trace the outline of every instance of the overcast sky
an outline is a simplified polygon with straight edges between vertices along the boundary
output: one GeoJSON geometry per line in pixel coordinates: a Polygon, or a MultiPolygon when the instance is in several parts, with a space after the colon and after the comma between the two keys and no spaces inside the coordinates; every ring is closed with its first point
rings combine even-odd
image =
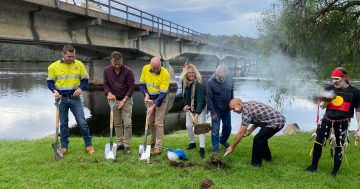
{"type": "Polygon", "coordinates": [[[261,14],[263,10],[271,8],[277,0],[151,0],[153,1],[145,0],[118,0],[121,2],[147,12],[197,31],[203,33],[209,33],[215,35],[223,34],[228,35],[237,34],[248,37],[257,37],[257,30],[256,25],[261,19],[261,14]]]}

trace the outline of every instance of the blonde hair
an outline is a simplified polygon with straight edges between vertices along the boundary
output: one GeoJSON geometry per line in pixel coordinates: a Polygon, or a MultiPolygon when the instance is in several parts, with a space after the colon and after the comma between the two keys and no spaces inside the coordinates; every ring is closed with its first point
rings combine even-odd
{"type": "Polygon", "coordinates": [[[184,68],[180,76],[180,78],[183,82],[184,81],[187,79],[187,75],[190,68],[191,69],[195,72],[195,75],[197,82],[201,83],[202,81],[202,77],[200,73],[196,67],[196,66],[192,64],[188,64],[187,67],[184,68]]]}

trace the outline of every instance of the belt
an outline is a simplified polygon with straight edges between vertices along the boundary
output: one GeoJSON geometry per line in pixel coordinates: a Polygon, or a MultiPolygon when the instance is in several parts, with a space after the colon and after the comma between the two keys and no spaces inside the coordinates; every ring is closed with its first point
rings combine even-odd
{"type": "Polygon", "coordinates": [[[67,95],[62,95],[62,98],[79,98],[79,96],[75,96],[71,94],[65,94],[67,95]]]}
{"type": "Polygon", "coordinates": [[[342,119],[333,120],[329,118],[325,115],[324,116],[325,120],[333,122],[349,122],[350,120],[350,118],[346,118],[342,119]]]}

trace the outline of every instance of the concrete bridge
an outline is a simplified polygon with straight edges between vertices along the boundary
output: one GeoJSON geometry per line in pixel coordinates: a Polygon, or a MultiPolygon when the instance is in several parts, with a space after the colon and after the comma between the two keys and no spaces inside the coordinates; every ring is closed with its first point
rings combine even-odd
{"type": "MultiPolygon", "coordinates": [[[[173,105],[177,103],[175,91],[180,87],[176,85],[175,75],[181,71],[183,62],[189,61],[195,64],[206,78],[214,71],[216,66],[220,61],[227,63],[235,76],[239,76],[246,67],[257,62],[257,58],[254,54],[231,47],[211,37],[154,15],[124,4],[116,0],[29,0],[0,0],[0,43],[11,43],[40,45],[51,49],[60,50],[64,44],[71,44],[75,45],[77,52],[92,59],[88,65],[91,83],[96,84],[102,84],[102,74],[104,66],[109,64],[108,57],[113,50],[117,50],[123,53],[125,57],[124,61],[126,65],[130,66],[134,72],[137,84],[140,76],[142,66],[149,62],[150,57],[157,56],[164,60],[163,65],[169,70],[172,77],[172,83],[170,88],[173,92],[170,96],[169,112],[177,112],[173,105]],[[170,61],[176,59],[182,63],[171,66],[170,61]]],[[[95,95],[89,92],[89,96],[85,97],[85,102],[93,114],[100,114],[108,111],[103,95],[95,95]]],[[[133,116],[142,115],[145,108],[139,105],[139,107],[133,107],[140,112],[135,111],[133,116]]],[[[178,114],[172,116],[168,115],[167,121],[177,120],[178,114]]],[[[141,99],[141,94],[136,93],[134,98],[141,99]]]]}
{"type": "Polygon", "coordinates": [[[114,49],[121,49],[128,58],[138,57],[143,55],[158,56],[165,60],[171,59],[183,54],[195,54],[214,55],[220,59],[227,57],[245,58],[246,53],[224,45],[222,41],[217,41],[207,35],[200,33],[188,28],[151,14],[126,5],[116,0],[83,0],[80,3],[75,0],[29,0],[1,0],[0,5],[0,41],[4,42],[38,44],[53,48],[57,48],[65,44],[74,44],[81,48],[81,52],[90,57],[99,58],[106,57],[114,49]]]}

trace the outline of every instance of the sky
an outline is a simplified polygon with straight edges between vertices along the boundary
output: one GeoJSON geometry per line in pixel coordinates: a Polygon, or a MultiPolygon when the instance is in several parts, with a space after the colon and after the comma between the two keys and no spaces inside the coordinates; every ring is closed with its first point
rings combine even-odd
{"type": "Polygon", "coordinates": [[[241,35],[245,37],[250,37],[255,38],[258,36],[257,29],[257,25],[261,18],[261,14],[265,9],[270,9],[277,0],[154,0],[150,1],[146,0],[117,0],[123,3],[141,10],[152,14],[202,33],[208,33],[214,35],[241,35]]]}

